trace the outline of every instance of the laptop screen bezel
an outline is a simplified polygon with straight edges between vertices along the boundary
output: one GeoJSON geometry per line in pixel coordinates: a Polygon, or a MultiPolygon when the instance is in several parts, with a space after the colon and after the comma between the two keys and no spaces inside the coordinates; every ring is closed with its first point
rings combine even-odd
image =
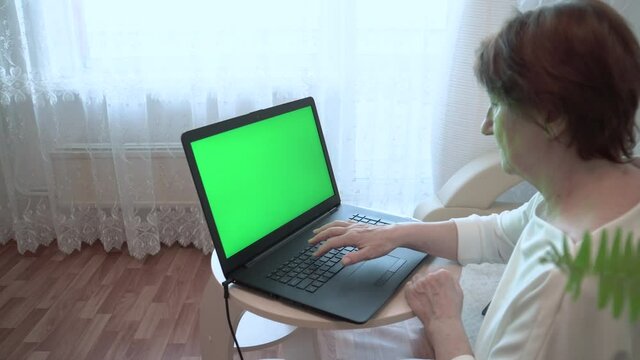
{"type": "Polygon", "coordinates": [[[181,141],[207,225],[212,238],[221,267],[226,278],[234,271],[308,224],[340,204],[340,198],[334,175],[314,100],[311,96],[302,99],[260,110],[226,120],[190,130],[182,134],[181,141]],[[202,179],[197,167],[191,144],[196,141],[237,128],[261,121],[296,110],[306,107],[311,107],[332,186],[334,195],[328,198],[292,220],[256,241],[249,246],[228,258],[225,256],[222,244],[203,184],[202,179]]]}

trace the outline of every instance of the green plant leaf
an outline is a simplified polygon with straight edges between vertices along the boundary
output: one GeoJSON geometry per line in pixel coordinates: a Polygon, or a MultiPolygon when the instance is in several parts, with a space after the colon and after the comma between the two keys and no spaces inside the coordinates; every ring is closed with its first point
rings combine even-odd
{"type": "Polygon", "coordinates": [[[623,263],[623,255],[621,254],[622,242],[622,231],[618,228],[615,233],[611,254],[609,258],[609,266],[611,274],[610,279],[611,283],[609,285],[613,300],[612,306],[614,318],[619,318],[623,308],[624,302],[625,285],[621,275],[622,271],[625,267],[623,263]]]}
{"type": "Polygon", "coordinates": [[[571,254],[569,249],[568,240],[566,236],[563,236],[562,246],[563,246],[562,260],[565,264],[570,265],[572,264],[572,259],[571,254]]]}
{"type": "Polygon", "coordinates": [[[630,282],[630,317],[632,322],[638,321],[640,317],[640,237],[637,240],[637,250],[634,255],[632,259],[631,269],[632,268],[631,274],[636,275],[630,282]]]}
{"type": "Polygon", "coordinates": [[[553,243],[549,242],[549,248],[545,254],[541,259],[540,261],[543,263],[547,263],[549,262],[553,263],[562,270],[563,266],[560,261],[561,255],[559,249],[553,243]]]}
{"type": "Polygon", "coordinates": [[[608,240],[606,231],[603,231],[601,238],[597,256],[595,263],[595,267],[594,269],[597,274],[604,274],[605,272],[607,252],[607,244],[608,240]]]}
{"type": "Polygon", "coordinates": [[[595,264],[595,270],[599,277],[598,304],[598,308],[601,309],[605,307],[608,303],[611,292],[609,288],[607,279],[608,267],[609,262],[608,259],[608,251],[607,247],[608,239],[607,231],[603,231],[601,236],[601,240],[595,264]]]}
{"type": "Polygon", "coordinates": [[[622,232],[620,228],[618,228],[615,233],[613,241],[613,244],[610,255],[608,258],[609,266],[609,271],[613,273],[619,273],[622,267],[622,255],[621,251],[622,245],[622,232]]]}
{"type": "MultiPolygon", "coordinates": [[[[572,293],[574,300],[579,297],[581,289],[581,284],[590,267],[591,249],[591,236],[587,231],[584,236],[579,250],[575,258],[569,266],[571,269],[571,274],[569,275],[568,290],[572,293]]],[[[565,237],[564,242],[568,241],[565,237]]],[[[564,248],[568,248],[566,244],[564,248]]]]}
{"type": "Polygon", "coordinates": [[[624,252],[622,254],[623,258],[622,261],[623,267],[621,271],[626,275],[632,275],[634,268],[634,264],[633,260],[635,255],[633,245],[633,234],[629,233],[625,240],[624,252]]]}
{"type": "Polygon", "coordinates": [[[630,282],[629,300],[630,302],[630,319],[633,323],[640,319],[640,280],[636,279],[630,282]]]}
{"type": "Polygon", "coordinates": [[[640,281],[640,237],[636,240],[637,246],[637,250],[634,257],[633,262],[633,267],[632,274],[636,275],[635,279],[639,281],[640,281]]]}
{"type": "Polygon", "coordinates": [[[602,309],[611,304],[610,310],[613,317],[619,318],[624,311],[625,303],[629,303],[629,320],[633,322],[640,320],[640,237],[634,242],[633,234],[629,232],[625,237],[621,229],[617,229],[610,245],[608,231],[601,232],[599,248],[594,262],[591,261],[592,248],[593,244],[592,237],[589,233],[585,233],[580,247],[577,252],[576,257],[572,258],[567,237],[563,237],[562,251],[551,242],[548,250],[540,261],[554,264],[562,271],[567,274],[567,283],[565,288],[575,301],[580,295],[581,285],[586,276],[596,276],[598,283],[598,308],[602,309]],[[633,244],[637,242],[637,247],[633,244]]]}
{"type": "Polygon", "coordinates": [[[633,281],[634,259],[633,235],[630,231],[625,238],[624,245],[624,250],[622,254],[622,259],[621,270],[623,286],[626,297],[625,299],[628,304],[630,313],[629,314],[631,318],[632,314],[631,314],[633,303],[633,281]]]}
{"type": "Polygon", "coordinates": [[[586,232],[583,238],[580,249],[577,254],[575,260],[575,264],[581,271],[587,272],[590,268],[591,264],[590,259],[591,261],[591,245],[592,241],[590,233],[586,232]]]}
{"type": "Polygon", "coordinates": [[[564,290],[572,294],[574,299],[576,299],[580,288],[581,277],[578,271],[575,271],[575,268],[569,247],[569,243],[567,237],[563,236],[562,242],[563,252],[560,257],[560,261],[562,264],[564,269],[568,276],[568,280],[564,290]]]}
{"type": "Polygon", "coordinates": [[[610,281],[609,276],[605,274],[601,274],[599,279],[598,300],[598,309],[602,309],[606,307],[612,294],[612,291],[610,285],[610,281]]]}

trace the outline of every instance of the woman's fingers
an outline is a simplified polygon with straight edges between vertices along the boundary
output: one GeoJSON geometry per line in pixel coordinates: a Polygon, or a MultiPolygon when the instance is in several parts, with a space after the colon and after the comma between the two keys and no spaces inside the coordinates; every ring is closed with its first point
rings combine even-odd
{"type": "Polygon", "coordinates": [[[332,237],[337,236],[344,234],[353,223],[351,223],[344,221],[333,221],[335,222],[328,223],[317,229],[313,230],[315,236],[309,240],[309,244],[316,244],[327,239],[332,237]]]}
{"type": "Polygon", "coordinates": [[[316,251],[313,255],[316,256],[321,256],[323,255],[332,249],[337,248],[353,245],[349,239],[344,233],[340,235],[332,237],[328,240],[323,243],[316,251]]]}
{"type": "Polygon", "coordinates": [[[343,221],[336,221],[319,228],[313,232],[317,234],[308,241],[311,245],[322,243],[313,255],[317,256],[321,256],[328,252],[329,250],[348,246],[355,246],[357,250],[348,254],[343,257],[342,262],[345,265],[353,264],[365,260],[376,258],[389,253],[393,248],[383,227],[343,221]]]}
{"type": "Polygon", "coordinates": [[[317,234],[311,239],[309,241],[310,244],[316,244],[325,240],[339,236],[344,235],[349,229],[345,227],[330,227],[332,228],[328,228],[317,234]]]}
{"type": "Polygon", "coordinates": [[[318,228],[313,230],[314,233],[317,234],[327,229],[334,227],[347,227],[354,224],[354,223],[346,221],[342,221],[338,220],[339,221],[334,221],[326,224],[318,228]]]}
{"type": "Polygon", "coordinates": [[[417,279],[412,279],[408,284],[405,294],[406,299],[409,306],[417,317],[426,325],[431,317],[432,305],[430,299],[426,294],[426,283],[423,276],[421,276],[417,279]]]}
{"type": "Polygon", "coordinates": [[[358,250],[345,255],[342,259],[342,265],[349,265],[363,261],[372,259],[380,256],[373,253],[370,247],[366,247],[358,250]]]}

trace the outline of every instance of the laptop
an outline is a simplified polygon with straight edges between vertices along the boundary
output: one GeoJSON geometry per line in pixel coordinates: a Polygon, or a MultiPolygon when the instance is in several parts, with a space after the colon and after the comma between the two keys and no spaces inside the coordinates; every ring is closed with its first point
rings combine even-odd
{"type": "Polygon", "coordinates": [[[348,220],[376,225],[418,220],[393,215],[341,203],[314,99],[308,97],[188,131],[182,134],[181,140],[218,259],[226,279],[250,289],[338,319],[361,324],[372,318],[428,255],[407,248],[397,248],[386,256],[344,267],[339,260],[347,253],[358,250],[352,247],[335,249],[321,257],[313,257],[314,248],[308,244],[314,229],[334,220],[348,220]]]}

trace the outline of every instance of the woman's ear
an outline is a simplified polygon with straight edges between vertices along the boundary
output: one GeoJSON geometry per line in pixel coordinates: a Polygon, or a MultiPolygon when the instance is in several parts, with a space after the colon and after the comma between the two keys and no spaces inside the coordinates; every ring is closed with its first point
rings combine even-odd
{"type": "Polygon", "coordinates": [[[543,126],[545,132],[548,138],[553,140],[557,138],[563,134],[566,129],[567,123],[566,119],[562,116],[553,115],[550,113],[548,113],[543,126]]]}

